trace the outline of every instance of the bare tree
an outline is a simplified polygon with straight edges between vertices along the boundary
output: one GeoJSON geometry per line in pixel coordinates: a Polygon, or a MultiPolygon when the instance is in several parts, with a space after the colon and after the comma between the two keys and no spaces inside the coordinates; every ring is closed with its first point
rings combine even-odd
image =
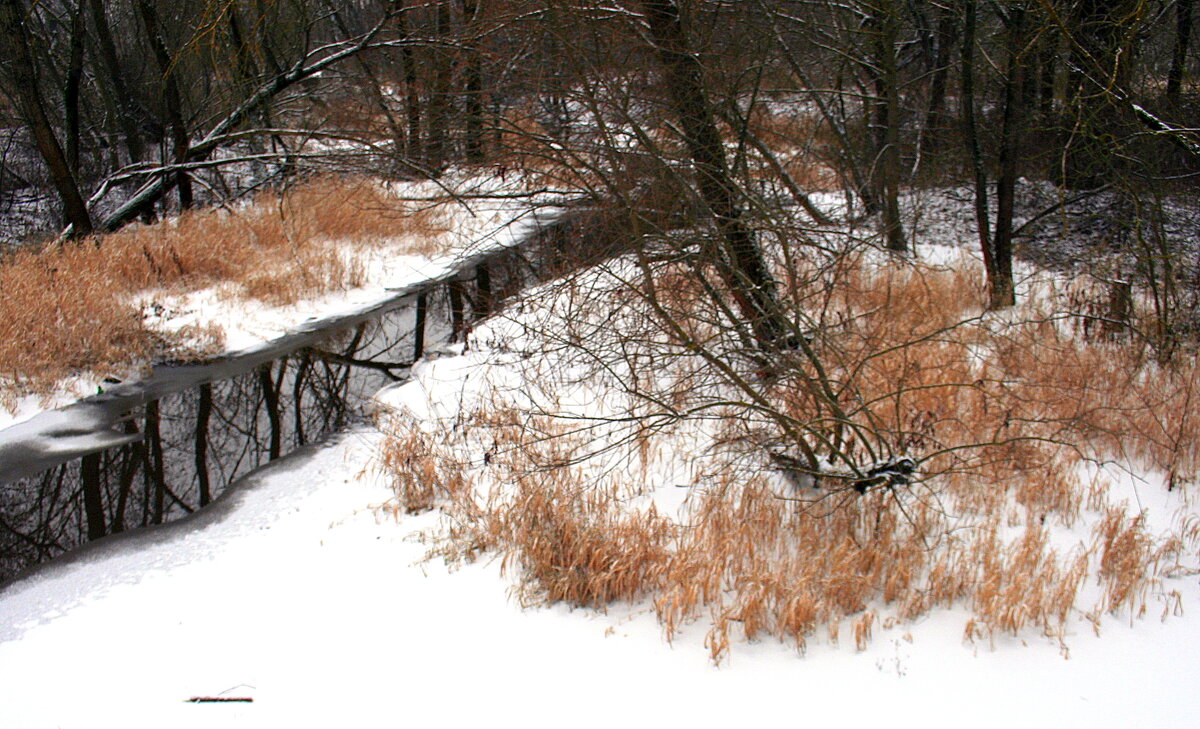
{"type": "Polygon", "coordinates": [[[4,0],[0,5],[0,45],[10,62],[4,78],[6,94],[16,102],[23,118],[49,171],[63,208],[63,215],[74,236],[86,235],[92,232],[91,217],[72,170],[72,166],[51,123],[42,94],[32,47],[33,37],[28,28],[28,11],[20,0],[4,0]]]}

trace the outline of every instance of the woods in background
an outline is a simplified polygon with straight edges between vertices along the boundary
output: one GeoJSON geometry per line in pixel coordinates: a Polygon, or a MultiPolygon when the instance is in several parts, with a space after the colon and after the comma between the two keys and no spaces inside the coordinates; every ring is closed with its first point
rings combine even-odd
{"type": "Polygon", "coordinates": [[[1200,169],[1192,0],[1011,0],[1007,2],[875,0],[829,3],[784,0],[576,2],[525,0],[360,0],[350,3],[303,0],[44,0],[1,0],[0,5],[0,209],[34,193],[51,199],[67,234],[79,237],[199,204],[228,201],[300,171],[323,168],[408,177],[435,177],[455,166],[493,164],[499,171],[536,169],[548,181],[630,204],[632,219],[702,212],[721,229],[732,273],[751,278],[743,308],[763,320],[769,288],[742,218],[761,206],[749,192],[766,176],[818,219],[823,215],[806,199],[815,182],[796,170],[798,158],[825,168],[859,211],[877,220],[881,245],[902,254],[912,244],[899,200],[902,190],[924,185],[961,185],[971,188],[993,307],[1013,303],[1012,255],[1024,227],[1014,215],[1021,178],[1054,183],[1065,201],[1098,191],[1116,192],[1095,221],[1114,245],[1141,249],[1141,273],[1166,281],[1184,261],[1165,248],[1161,204],[1166,195],[1191,194],[1200,169]],[[651,188],[683,183],[684,210],[665,210],[651,188]],[[681,182],[679,168],[691,168],[695,176],[681,182]]]}

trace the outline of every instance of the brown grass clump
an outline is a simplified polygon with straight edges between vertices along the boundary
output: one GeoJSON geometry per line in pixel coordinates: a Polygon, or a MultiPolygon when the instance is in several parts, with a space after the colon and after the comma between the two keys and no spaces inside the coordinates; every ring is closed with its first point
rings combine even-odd
{"type": "Polygon", "coordinates": [[[1154,585],[1160,560],[1179,549],[1180,543],[1173,540],[1159,545],[1152,535],[1146,533],[1143,514],[1128,516],[1122,508],[1109,508],[1095,528],[1095,536],[1100,555],[1099,579],[1104,589],[1104,595],[1098,607],[1109,613],[1126,604],[1135,607],[1139,615],[1144,613],[1148,590],[1154,585]]]}
{"type": "MultiPolygon", "coordinates": [[[[388,238],[418,235],[433,239],[445,230],[434,208],[408,209],[373,180],[318,179],[280,193],[271,192],[260,195],[253,205],[243,209],[191,211],[158,225],[134,227],[100,239],[97,246],[108,266],[124,285],[135,290],[192,288],[218,282],[230,282],[251,298],[263,297],[268,303],[283,304],[359,284],[361,273],[331,244],[345,241],[361,248],[388,238]]],[[[418,250],[401,252],[431,252],[418,244],[418,250]]]]}
{"type": "MultiPolygon", "coordinates": [[[[410,512],[438,503],[456,518],[438,552],[452,561],[471,560],[486,550],[501,553],[503,570],[518,573],[522,595],[529,603],[540,599],[598,608],[615,601],[630,601],[646,594],[662,571],[677,524],[658,515],[654,509],[630,513],[620,506],[628,500],[627,490],[615,485],[581,489],[570,469],[540,467],[536,462],[542,459],[559,460],[564,456],[554,446],[535,454],[540,446],[508,440],[517,433],[512,411],[502,409],[488,418],[480,417],[475,421],[492,423],[493,451],[503,447],[506,453],[489,458],[489,469],[502,471],[512,489],[490,492],[482,502],[471,490],[469,478],[463,475],[466,464],[453,458],[454,443],[438,443],[416,429],[393,422],[385,427],[393,432],[381,454],[382,469],[392,476],[398,504],[410,512]]],[[[532,427],[554,428],[543,422],[532,427]]]]}
{"type": "Polygon", "coordinates": [[[119,296],[105,271],[92,265],[95,257],[90,250],[72,247],[41,254],[22,252],[12,255],[0,268],[0,360],[0,375],[8,386],[0,389],[0,400],[27,393],[44,391],[76,371],[91,369],[102,373],[108,368],[150,356],[158,343],[143,326],[141,312],[119,296]]]}
{"type": "MultiPolygon", "coordinates": [[[[475,482],[474,497],[443,502],[451,523],[436,553],[454,559],[493,551],[518,575],[523,597],[595,607],[641,598],[651,603],[669,641],[700,620],[707,624],[705,644],[714,661],[724,661],[736,640],[778,639],[802,651],[816,638],[851,640],[862,651],[878,631],[942,608],[969,609],[964,635],[970,642],[1037,632],[1063,645],[1073,619],[1098,622],[1104,614],[1142,615],[1153,598],[1165,598],[1166,612],[1179,610],[1178,594],[1166,591],[1165,577],[1195,571],[1200,519],[1186,519],[1171,534],[1150,534],[1143,516],[1111,504],[1106,479],[1081,476],[1080,461],[1122,455],[1169,474],[1179,488],[1197,475],[1198,457],[1190,404],[1198,376],[1194,362],[1162,368],[1133,343],[1080,341],[1054,316],[1034,307],[1025,318],[981,319],[978,271],[927,271],[907,265],[851,268],[832,296],[831,307],[845,312],[815,344],[834,383],[849,383],[841,407],[896,452],[922,459],[919,482],[857,493],[852,489],[783,493],[779,484],[745,466],[744,454],[715,447],[688,455],[644,432],[624,444],[643,477],[656,471],[646,461],[687,457],[701,464],[685,510],[668,518],[655,510],[645,490],[597,477],[574,457],[586,440],[547,420],[510,409],[477,416],[469,437],[431,448],[434,460],[489,445],[485,466],[456,462],[475,482]]],[[[785,372],[762,388],[795,422],[822,425],[803,377],[785,372]]],[[[653,366],[658,382],[687,381],[695,360],[678,355],[653,366]]],[[[680,411],[695,403],[696,392],[658,393],[680,411]]],[[[685,308],[671,297],[688,284],[668,277],[663,306],[685,308]]],[[[694,341],[707,342],[708,326],[694,321],[684,328],[694,341]]],[[[745,427],[730,417],[721,437],[745,427]]]]}
{"type": "Polygon", "coordinates": [[[1140,614],[1159,578],[1157,563],[1179,553],[1183,540],[1161,542],[1148,536],[1118,508],[1098,526],[1094,545],[1080,545],[1063,556],[1050,545],[1049,529],[1034,520],[1017,539],[1006,539],[1000,523],[953,522],[933,501],[913,500],[902,510],[895,508],[897,496],[883,491],[817,505],[779,497],[761,478],[742,483],[731,479],[698,490],[691,508],[676,522],[643,505],[628,488],[599,484],[575,467],[545,465],[554,459],[528,454],[546,445],[542,435],[509,443],[505,460],[494,457],[483,472],[506,486],[469,494],[463,484],[482,473],[454,458],[455,444],[437,442],[406,427],[397,427],[384,454],[384,467],[395,476],[398,510],[417,511],[437,503],[452,517],[434,553],[453,560],[473,559],[487,551],[500,555],[503,570],[517,574],[521,599],[599,608],[613,603],[650,599],[668,640],[705,615],[711,623],[704,641],[714,661],[724,661],[734,641],[776,637],[803,651],[820,632],[835,643],[846,619],[857,650],[865,649],[885,609],[903,621],[915,619],[938,607],[968,606],[973,614],[964,634],[972,640],[1019,634],[1031,627],[1061,642],[1078,604],[1086,578],[1094,574],[1105,588],[1095,615],[1126,609],[1140,614]]]}
{"type": "MultiPolygon", "coordinates": [[[[437,208],[408,205],[392,197],[384,187],[370,180],[316,179],[282,192],[263,193],[253,204],[240,209],[191,211],[154,225],[134,226],[120,232],[77,244],[50,246],[38,252],[20,251],[0,261],[0,377],[0,398],[47,391],[70,374],[89,370],[101,375],[165,353],[173,346],[144,328],[136,294],[150,290],[178,293],[220,283],[234,294],[280,306],[363,283],[363,268],[353,252],[389,239],[404,238],[408,253],[430,254],[430,246],[444,245],[445,225],[437,208]]],[[[194,354],[174,349],[171,356],[194,354]]]]}
{"type": "Polygon", "coordinates": [[[1087,572],[1088,562],[1086,551],[1073,558],[1062,559],[1048,546],[1049,536],[1045,528],[1036,523],[1028,525],[1020,538],[1008,544],[1001,542],[994,528],[975,540],[973,559],[968,569],[973,590],[972,607],[975,613],[971,633],[993,635],[998,633],[1017,634],[1030,624],[1040,626],[1047,635],[1059,635],[1068,618],[1087,572]]]}
{"type": "MultiPolygon", "coordinates": [[[[729,483],[705,493],[688,521],[656,608],[669,638],[707,607],[714,621],[708,639],[711,649],[724,644],[732,625],[737,625],[747,641],[771,634],[803,650],[811,636],[823,625],[835,635],[840,619],[861,613],[882,593],[891,601],[904,597],[928,558],[919,534],[896,522],[898,515],[888,508],[882,493],[846,503],[834,509],[807,510],[791,502],[782,501],[762,482],[742,486],[729,483]]],[[[861,631],[855,627],[856,643],[861,631]]]]}
{"type": "Polygon", "coordinates": [[[390,507],[395,514],[401,511],[412,514],[429,510],[442,501],[456,501],[466,496],[471,486],[463,471],[462,464],[434,456],[438,451],[432,438],[419,431],[412,430],[388,441],[380,456],[380,468],[392,478],[392,487],[397,499],[390,507]]]}
{"type": "Polygon", "coordinates": [[[668,558],[667,545],[677,526],[651,508],[644,512],[627,512],[620,507],[612,489],[584,489],[566,479],[561,472],[531,474],[517,483],[514,508],[492,508],[487,511],[488,530],[505,550],[504,567],[518,567],[527,596],[578,606],[601,607],[616,601],[631,601],[649,593],[668,558]]]}

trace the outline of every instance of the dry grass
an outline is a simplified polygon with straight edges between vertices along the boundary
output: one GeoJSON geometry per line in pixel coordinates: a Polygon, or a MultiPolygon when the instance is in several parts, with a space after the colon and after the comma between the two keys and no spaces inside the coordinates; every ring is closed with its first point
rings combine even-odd
{"type": "MultiPolygon", "coordinates": [[[[978,271],[925,271],[905,266],[850,269],[832,304],[847,313],[829,332],[839,346],[818,342],[834,380],[857,383],[847,408],[869,403],[878,428],[897,449],[924,458],[920,483],[858,495],[851,490],[781,496],[780,485],[715,447],[686,457],[707,463],[684,512],[668,518],[655,510],[644,481],[657,467],[644,461],[684,457],[678,446],[641,434],[626,445],[642,476],[598,477],[584,466],[570,464],[578,438],[517,410],[479,412],[453,439],[404,450],[425,464],[412,473],[458,470],[474,485],[416,499],[439,504],[451,517],[434,553],[454,560],[498,553],[506,570],[518,576],[522,597],[598,608],[617,601],[648,600],[671,640],[699,620],[708,624],[705,642],[714,661],[725,660],[735,641],[773,637],[803,650],[816,638],[851,640],[862,651],[878,630],[946,608],[969,609],[964,638],[989,642],[1037,631],[1062,645],[1074,619],[1098,624],[1105,614],[1143,615],[1155,600],[1164,601],[1164,615],[1181,609],[1165,578],[1195,571],[1200,521],[1193,518],[1167,534],[1153,533],[1142,516],[1110,498],[1108,480],[1081,478],[1080,459],[1122,454],[1169,475],[1171,485],[1183,488],[1200,466],[1191,401],[1199,375],[1195,362],[1160,369],[1137,344],[1082,341],[1036,306],[1025,321],[990,320],[952,327],[978,310],[978,271]],[[463,457],[487,444],[485,466],[463,457]]],[[[812,401],[784,376],[771,392],[799,421],[811,415],[812,401]]],[[[393,424],[395,443],[411,443],[414,426],[393,424]]],[[[458,483],[439,475],[432,484],[458,483]]]]}
{"type": "Polygon", "coordinates": [[[693,505],[679,521],[659,514],[652,505],[636,507],[636,488],[623,483],[598,483],[576,469],[533,467],[533,452],[546,443],[542,439],[506,443],[506,457],[492,460],[487,478],[506,486],[475,493],[467,485],[469,466],[452,459],[461,448],[451,443],[437,443],[393,423],[394,438],[386,451],[384,466],[397,475],[398,512],[439,504],[451,517],[434,553],[455,562],[498,553],[504,572],[516,575],[522,602],[558,602],[600,609],[615,602],[650,600],[669,641],[699,618],[710,622],[705,641],[715,662],[725,660],[733,641],[775,637],[803,651],[815,636],[837,642],[846,620],[858,651],[866,648],[882,610],[897,620],[913,620],[941,607],[967,606],[973,613],[963,632],[969,640],[989,640],[1033,629],[1062,642],[1072,615],[1085,614],[1097,622],[1103,613],[1142,614],[1159,589],[1165,565],[1195,543],[1195,535],[1156,538],[1122,508],[1109,506],[1094,530],[1093,542],[1061,554],[1051,546],[1050,528],[1033,519],[1015,527],[1001,523],[1004,506],[984,520],[954,520],[932,499],[910,500],[902,511],[889,491],[818,506],[782,499],[762,478],[739,483],[731,477],[714,486],[698,487],[693,505]],[[1098,580],[1102,592],[1095,605],[1079,604],[1088,577],[1098,580]],[[1016,539],[1004,535],[1019,528],[1016,539]]]}
{"type": "MultiPolygon", "coordinates": [[[[177,293],[221,283],[235,295],[279,305],[362,284],[363,269],[353,253],[391,238],[407,241],[403,253],[432,253],[446,227],[437,208],[420,208],[395,199],[375,181],[349,179],[317,179],[281,192],[262,193],[253,204],[240,209],[192,211],[155,225],[135,226],[111,235],[83,242],[15,253],[0,263],[0,361],[3,397],[48,391],[63,378],[82,370],[102,374],[164,353],[173,346],[145,329],[135,295],[151,289],[177,293]]],[[[189,352],[173,351],[172,356],[189,356],[189,352]]]]}
{"type": "Polygon", "coordinates": [[[601,607],[615,601],[630,601],[644,596],[669,558],[668,545],[677,525],[653,511],[631,513],[621,508],[616,487],[598,489],[586,488],[557,472],[530,474],[516,483],[514,508],[492,508],[485,512],[487,528],[497,544],[507,547],[506,562],[518,567],[528,596],[580,606],[601,607]]]}
{"type": "Polygon", "coordinates": [[[471,485],[463,470],[464,464],[444,458],[435,461],[427,455],[438,450],[435,441],[428,435],[414,430],[390,440],[381,455],[380,468],[392,478],[392,487],[398,499],[390,506],[397,515],[401,511],[410,514],[419,513],[434,508],[442,498],[452,502],[460,502],[467,493],[471,485]]]}
{"type": "MultiPolygon", "coordinates": [[[[293,303],[300,299],[359,284],[359,273],[330,243],[347,242],[363,247],[386,239],[420,234],[434,239],[446,229],[433,208],[409,210],[376,182],[368,180],[319,179],[279,193],[264,193],[249,207],[238,210],[209,210],[189,212],[159,225],[134,227],[99,240],[97,248],[112,273],[133,290],[199,286],[226,281],[242,287],[247,296],[278,304],[293,303]]],[[[430,253],[434,251],[417,243],[415,250],[408,246],[401,253],[430,253]]]]}
{"type": "Polygon", "coordinates": [[[0,308],[0,365],[11,394],[44,391],[75,371],[90,369],[102,370],[149,356],[157,344],[142,324],[141,312],[118,295],[111,278],[101,269],[92,265],[96,257],[91,250],[71,247],[41,254],[23,252],[10,257],[0,269],[0,308]]]}
{"type": "MultiPolygon", "coordinates": [[[[1027,489],[1022,502],[1069,514],[1077,510],[1080,501],[1065,492],[1047,449],[1037,447],[1031,439],[1063,443],[1096,458],[1119,455],[1167,473],[1172,483],[1182,483],[1200,472],[1200,439],[1193,407],[1200,384],[1200,368],[1194,358],[1183,358],[1167,367],[1159,364],[1141,341],[1089,342],[1079,337],[1071,318],[1055,314],[1050,302],[1032,305],[1022,321],[985,323],[948,329],[979,311],[981,272],[965,266],[954,271],[930,272],[898,268],[858,273],[839,289],[840,307],[864,313],[832,336],[839,339],[839,350],[831,353],[841,375],[855,377],[862,399],[875,401],[874,413],[898,439],[924,448],[979,442],[1005,444],[990,450],[988,458],[1006,462],[1005,468],[1045,473],[1036,489],[1027,489]]],[[[960,464],[946,460],[927,466],[938,473],[960,464]]]]}

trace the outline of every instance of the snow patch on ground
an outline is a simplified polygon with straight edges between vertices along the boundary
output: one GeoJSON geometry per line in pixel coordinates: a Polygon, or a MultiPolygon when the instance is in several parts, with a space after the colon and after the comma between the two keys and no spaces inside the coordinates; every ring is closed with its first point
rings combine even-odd
{"type": "Polygon", "coordinates": [[[273,306],[261,301],[231,296],[219,286],[182,294],[145,294],[139,299],[149,329],[167,335],[183,335],[186,344],[188,331],[201,331],[217,322],[223,339],[223,354],[235,355],[258,348],[294,330],[301,325],[365,310],[392,297],[392,290],[441,276],[452,270],[457,259],[450,257],[434,260],[419,256],[401,256],[389,259],[379,250],[360,259],[366,272],[364,285],[284,306],[273,306]]]}
{"type": "Polygon", "coordinates": [[[57,391],[48,395],[31,395],[21,396],[11,403],[5,403],[0,409],[0,431],[27,421],[43,412],[65,406],[84,398],[102,391],[105,383],[97,378],[82,375],[60,382],[57,391]]]}

